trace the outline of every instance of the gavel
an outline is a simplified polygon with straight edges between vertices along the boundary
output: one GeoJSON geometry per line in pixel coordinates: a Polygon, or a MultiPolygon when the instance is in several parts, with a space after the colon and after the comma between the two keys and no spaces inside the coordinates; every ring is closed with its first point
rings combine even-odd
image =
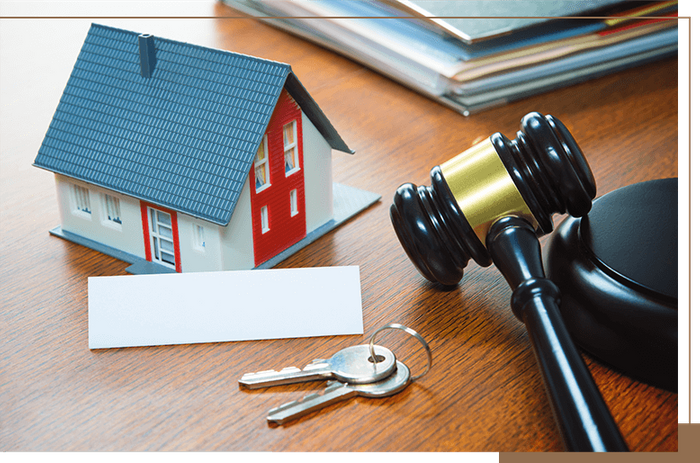
{"type": "Polygon", "coordinates": [[[428,280],[448,287],[458,284],[470,259],[484,267],[495,264],[512,289],[511,306],[514,315],[526,326],[563,441],[569,451],[628,451],[627,447],[594,381],[567,330],[559,309],[561,295],[558,287],[544,276],[539,237],[553,231],[552,214],[557,213],[581,217],[588,213],[596,193],[595,179],[585,158],[569,130],[555,117],[534,112],[522,117],[520,129],[512,141],[499,132],[431,170],[431,186],[422,186],[406,183],[397,189],[390,211],[391,220],[400,243],[419,272],[428,280]]]}

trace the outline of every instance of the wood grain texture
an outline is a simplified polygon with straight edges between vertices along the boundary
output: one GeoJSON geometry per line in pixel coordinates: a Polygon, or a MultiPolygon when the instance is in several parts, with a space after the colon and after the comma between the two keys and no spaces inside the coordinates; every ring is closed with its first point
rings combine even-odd
{"type": "MultiPolygon", "coordinates": [[[[280,264],[278,268],[348,265],[360,266],[365,335],[89,351],[87,340],[87,277],[125,274],[125,263],[48,235],[58,221],[53,175],[31,166],[91,20],[6,20],[0,22],[2,82],[0,132],[0,451],[133,450],[334,451],[563,451],[525,329],[510,312],[508,286],[496,270],[470,264],[459,287],[447,292],[424,281],[407,259],[391,228],[388,211],[396,187],[405,182],[427,183],[429,170],[498,130],[512,138],[523,115],[532,110],[555,115],[569,127],[588,159],[597,179],[599,195],[638,181],[677,176],[677,61],[666,60],[551,92],[465,118],[345,58],[260,23],[245,19],[174,20],[102,20],[106,24],[289,63],[356,155],[334,154],[333,180],[382,194],[381,202],[280,264]],[[399,394],[386,399],[354,398],[283,426],[267,426],[266,410],[323,387],[318,382],[251,391],[238,389],[237,380],[243,373],[306,363],[345,347],[367,341],[374,330],[393,321],[414,328],[427,339],[435,356],[432,372],[399,394]],[[386,429],[401,429],[400,438],[386,429]]],[[[632,451],[674,451],[678,449],[678,396],[633,380],[587,357],[586,361],[632,451]]],[[[377,342],[388,347],[416,373],[425,366],[424,353],[416,342],[401,332],[382,332],[377,342]]],[[[232,15],[232,11],[218,3],[211,12],[216,16],[232,15]]]]}

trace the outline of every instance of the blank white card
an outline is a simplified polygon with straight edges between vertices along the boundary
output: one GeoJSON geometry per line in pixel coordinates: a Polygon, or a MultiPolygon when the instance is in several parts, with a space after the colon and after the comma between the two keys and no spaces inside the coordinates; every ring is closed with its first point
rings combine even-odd
{"type": "Polygon", "coordinates": [[[359,266],[309,268],[101,277],[88,278],[89,349],[161,345],[359,334],[363,333],[362,307],[359,266]]]}

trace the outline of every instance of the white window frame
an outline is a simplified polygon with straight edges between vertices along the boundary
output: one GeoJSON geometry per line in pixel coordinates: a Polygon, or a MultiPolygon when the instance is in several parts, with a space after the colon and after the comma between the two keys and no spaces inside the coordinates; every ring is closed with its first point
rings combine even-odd
{"type": "Polygon", "coordinates": [[[256,193],[263,191],[271,185],[270,178],[269,158],[267,134],[265,134],[256,154],[254,164],[253,172],[255,185],[255,189],[256,193]],[[262,185],[258,186],[257,173],[259,168],[262,168],[265,176],[265,181],[262,185]],[[258,153],[261,147],[263,149],[264,157],[263,159],[258,160],[258,153]]]}
{"type": "Polygon", "coordinates": [[[294,189],[290,191],[290,216],[292,217],[296,216],[299,212],[298,205],[298,198],[297,191],[298,190],[294,189]]]}
{"type": "Polygon", "coordinates": [[[103,217],[102,224],[117,230],[122,230],[122,223],[120,201],[117,197],[107,194],[103,194],[103,217]]]}
{"type": "Polygon", "coordinates": [[[201,225],[197,224],[193,224],[193,245],[194,249],[200,252],[205,252],[206,248],[206,235],[205,228],[201,225]]]}
{"type": "Polygon", "coordinates": [[[298,152],[297,129],[297,124],[295,119],[289,123],[283,126],[283,135],[284,157],[285,176],[289,176],[299,171],[300,170],[298,152]],[[290,154],[294,165],[294,168],[288,169],[287,165],[287,159],[290,154]],[[291,126],[292,140],[286,139],[287,127],[291,126]]]}
{"type": "Polygon", "coordinates": [[[70,184],[70,192],[71,210],[74,215],[88,220],[92,220],[92,209],[90,199],[90,192],[88,188],[74,184],[70,184]]]}
{"type": "Polygon", "coordinates": [[[176,265],[177,261],[175,253],[176,252],[173,222],[175,219],[172,214],[148,206],[149,231],[151,242],[151,252],[152,260],[169,268],[176,269],[176,265]],[[170,217],[170,225],[158,219],[158,214],[164,214],[170,217]],[[172,252],[163,249],[163,243],[171,243],[173,251],[172,252]],[[172,256],[172,262],[163,259],[163,253],[172,256]],[[170,236],[161,232],[170,230],[170,236]]]}
{"type": "Polygon", "coordinates": [[[270,232],[269,222],[268,207],[264,205],[261,209],[261,229],[263,234],[268,232],[269,230],[270,232]]]}

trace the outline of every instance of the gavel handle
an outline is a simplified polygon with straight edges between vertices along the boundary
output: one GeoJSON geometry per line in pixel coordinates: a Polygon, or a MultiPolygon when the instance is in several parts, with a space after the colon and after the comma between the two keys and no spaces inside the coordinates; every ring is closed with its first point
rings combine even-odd
{"type": "Polygon", "coordinates": [[[593,379],[566,328],[559,310],[560,293],[556,285],[544,277],[539,241],[533,228],[528,222],[517,218],[506,218],[493,225],[487,239],[487,246],[494,262],[514,290],[510,304],[516,317],[525,323],[557,422],[562,437],[569,451],[621,452],[628,449],[593,379]]]}

